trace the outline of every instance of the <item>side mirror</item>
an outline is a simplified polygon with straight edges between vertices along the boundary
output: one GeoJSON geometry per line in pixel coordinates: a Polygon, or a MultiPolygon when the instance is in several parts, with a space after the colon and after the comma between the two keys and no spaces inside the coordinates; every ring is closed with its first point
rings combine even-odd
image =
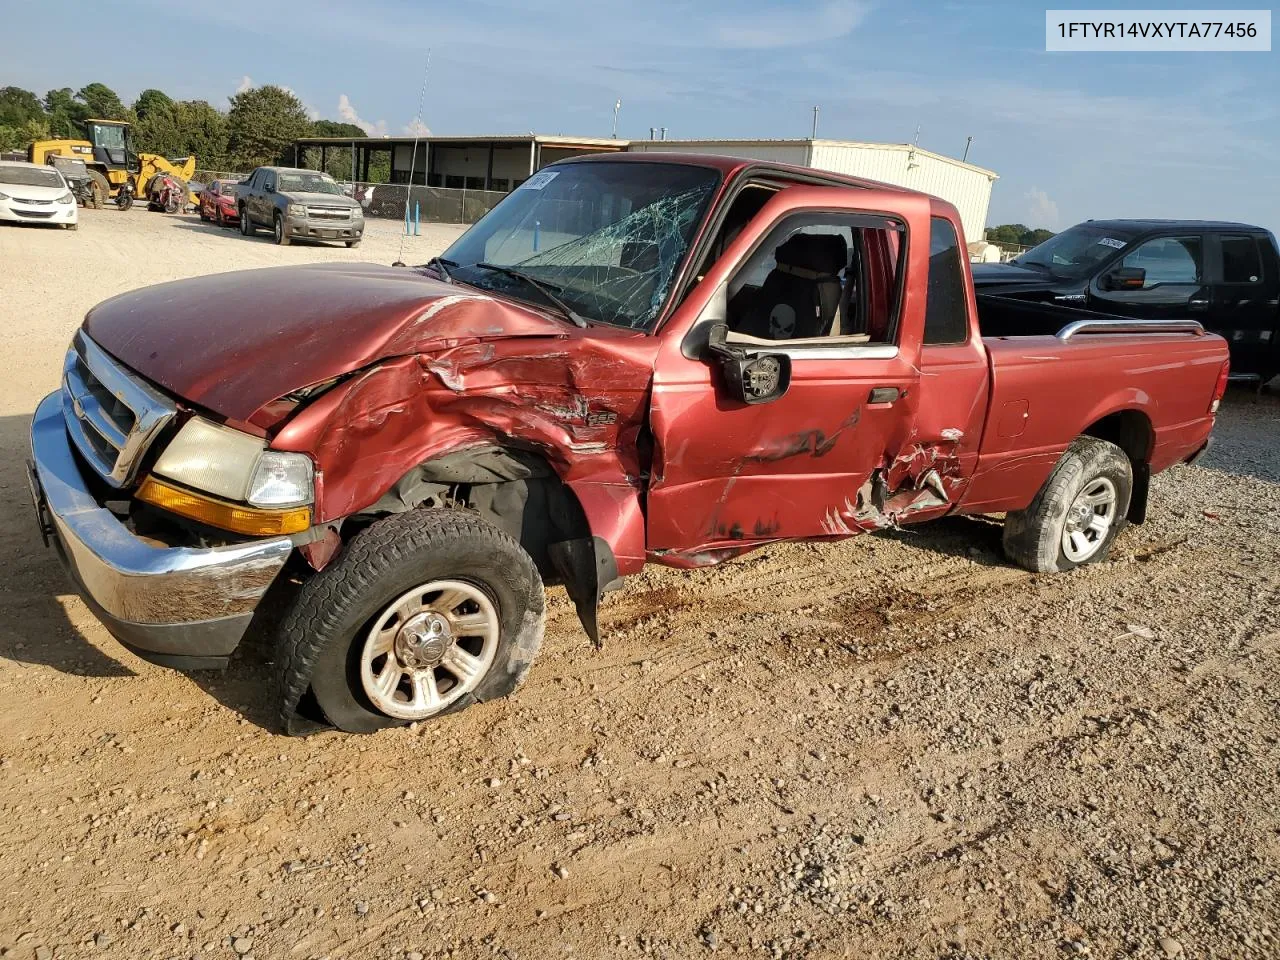
{"type": "Polygon", "coordinates": [[[268,194],[274,194],[276,191],[273,185],[268,184],[264,188],[264,192],[268,194]]]}
{"type": "Polygon", "coordinates": [[[728,326],[718,322],[710,327],[707,344],[708,351],[719,357],[727,391],[734,399],[746,404],[756,404],[769,402],[783,395],[789,387],[791,368],[790,358],[787,354],[759,352],[749,354],[742,346],[728,343],[728,326]]]}
{"type": "Polygon", "coordinates": [[[1119,290],[1127,290],[1142,289],[1145,284],[1145,269],[1134,267],[1120,267],[1103,276],[1103,289],[1114,291],[1119,290]]]}

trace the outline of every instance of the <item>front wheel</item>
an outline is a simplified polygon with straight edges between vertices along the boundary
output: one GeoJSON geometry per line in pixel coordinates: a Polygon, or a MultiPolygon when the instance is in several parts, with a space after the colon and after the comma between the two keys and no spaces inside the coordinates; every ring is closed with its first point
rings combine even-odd
{"type": "Polygon", "coordinates": [[[545,600],[541,579],[530,556],[511,537],[474,515],[456,510],[430,509],[397,514],[377,522],[353,538],[336,560],[305,583],[279,634],[283,724],[290,730],[297,706],[309,686],[316,705],[330,724],[350,733],[368,733],[392,725],[425,720],[513,692],[526,675],[542,638],[545,600]]]}
{"type": "Polygon", "coordinates": [[[1133,486],[1132,464],[1124,451],[1115,444],[1085,435],[1072,442],[1026,510],[1007,513],[1002,540],[1007,557],[1034,572],[1064,572],[1106,558],[1116,537],[1125,525],[1133,486]]]}
{"type": "Polygon", "coordinates": [[[353,248],[359,245],[361,239],[357,238],[357,239],[345,241],[345,244],[348,249],[353,248]]]}
{"type": "Polygon", "coordinates": [[[240,209],[239,222],[241,234],[246,237],[253,237],[255,230],[246,208],[242,206],[240,209]]]}
{"type": "Polygon", "coordinates": [[[278,245],[284,246],[290,244],[290,238],[286,232],[283,218],[280,213],[275,213],[273,221],[274,242],[278,245]]]}

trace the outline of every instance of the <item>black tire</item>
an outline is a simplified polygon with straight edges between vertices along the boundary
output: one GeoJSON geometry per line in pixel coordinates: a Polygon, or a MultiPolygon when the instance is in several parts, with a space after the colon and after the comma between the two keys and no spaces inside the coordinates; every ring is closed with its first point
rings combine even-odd
{"type": "Polygon", "coordinates": [[[256,232],[246,207],[241,206],[240,211],[240,231],[243,236],[248,237],[252,237],[256,232]]]}
{"type": "Polygon", "coordinates": [[[1004,550],[1010,560],[1033,572],[1064,572],[1106,558],[1116,537],[1125,526],[1133,485],[1132,463],[1122,449],[1110,442],[1083,435],[1072,442],[1028,507],[1007,513],[1003,533],[1004,550]],[[1114,491],[1114,514],[1108,529],[1094,541],[1087,556],[1072,558],[1063,543],[1070,511],[1087,487],[1096,483],[1109,483],[1114,491]]]}
{"type": "Polygon", "coordinates": [[[220,228],[225,228],[226,224],[225,218],[221,207],[219,206],[215,212],[215,223],[220,228]]]}
{"type": "Polygon", "coordinates": [[[282,216],[279,212],[275,212],[273,219],[273,226],[274,242],[278,245],[283,246],[290,245],[291,240],[285,230],[282,216]]]}
{"type": "Polygon", "coordinates": [[[348,249],[357,247],[360,243],[360,239],[358,237],[357,239],[345,241],[345,244],[348,249]]]}
{"type": "Polygon", "coordinates": [[[95,170],[88,170],[92,195],[92,200],[85,205],[97,210],[105,207],[110,197],[110,184],[106,177],[95,170]]]}
{"type": "Polygon", "coordinates": [[[349,733],[368,733],[409,722],[375,710],[360,682],[359,663],[365,628],[392,600],[413,587],[439,579],[464,580],[483,590],[495,607],[500,630],[494,660],[473,690],[427,720],[512,693],[525,678],[543,637],[545,598],[542,582],[532,558],[514,539],[476,516],[459,510],[427,509],[392,515],[373,524],[351,540],[329,566],[305,582],[279,633],[278,665],[281,688],[281,721],[286,732],[296,732],[297,708],[308,688],[328,723],[349,733]]]}

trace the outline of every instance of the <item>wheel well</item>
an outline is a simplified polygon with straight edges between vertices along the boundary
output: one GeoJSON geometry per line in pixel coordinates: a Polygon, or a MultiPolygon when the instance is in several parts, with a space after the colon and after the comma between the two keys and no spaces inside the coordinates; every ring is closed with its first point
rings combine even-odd
{"type": "Polygon", "coordinates": [[[450,453],[412,468],[363,514],[372,518],[423,507],[452,507],[472,510],[516,540],[531,555],[546,583],[561,580],[547,549],[551,544],[591,537],[589,525],[577,498],[540,454],[500,446],[484,446],[450,453]]]}
{"type": "Polygon", "coordinates": [[[1154,444],[1154,431],[1149,417],[1142,411],[1129,409],[1118,411],[1100,419],[1086,429],[1083,434],[1114,443],[1124,451],[1131,463],[1133,474],[1133,487],[1127,518],[1130,522],[1141,523],[1145,520],[1150,478],[1149,462],[1154,444]]]}

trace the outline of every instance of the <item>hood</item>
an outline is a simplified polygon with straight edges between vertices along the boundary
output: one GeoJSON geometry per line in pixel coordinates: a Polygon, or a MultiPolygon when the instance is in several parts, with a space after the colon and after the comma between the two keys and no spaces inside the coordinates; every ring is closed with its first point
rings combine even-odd
{"type": "Polygon", "coordinates": [[[351,197],[326,193],[282,191],[279,195],[285,197],[288,201],[319,206],[352,207],[360,207],[359,203],[351,197]]]}
{"type": "Polygon", "coordinates": [[[1000,285],[1037,286],[1047,288],[1059,285],[1062,281],[1043,271],[1010,263],[974,263],[971,267],[974,284],[979,287],[1000,285]]]}
{"type": "Polygon", "coordinates": [[[326,264],[224,273],[161,284],[117,296],[91,309],[83,327],[94,341],[124,364],[178,397],[227,418],[246,421],[263,405],[291,392],[361,368],[385,358],[423,352],[460,342],[517,337],[566,337],[572,329],[560,321],[463,286],[445,284],[408,269],[359,264],[326,264]]]}
{"type": "Polygon", "coordinates": [[[67,194],[69,188],[63,185],[55,186],[38,186],[19,184],[9,184],[0,179],[0,191],[6,194],[11,198],[17,200],[29,200],[52,201],[67,194]]]}

